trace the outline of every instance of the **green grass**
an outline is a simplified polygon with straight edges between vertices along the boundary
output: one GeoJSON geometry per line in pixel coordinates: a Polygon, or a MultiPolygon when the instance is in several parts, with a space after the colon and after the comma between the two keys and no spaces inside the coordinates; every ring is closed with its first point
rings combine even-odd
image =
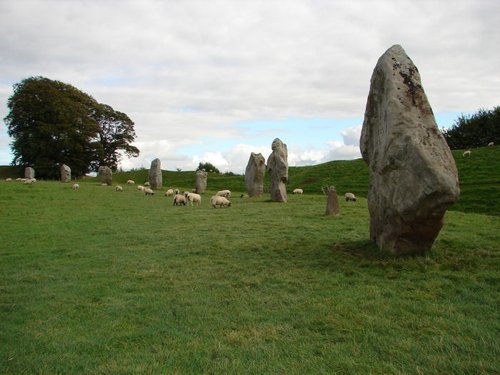
{"type": "MultiPolygon", "coordinates": [[[[290,195],[286,204],[268,202],[268,194],[259,199],[239,198],[242,176],[209,176],[209,191],[203,195],[202,207],[175,207],[160,193],[148,198],[126,184],[124,193],[116,193],[113,187],[101,187],[95,179],[80,180],[80,191],[71,191],[71,184],[39,181],[31,186],[0,181],[0,374],[282,374],[495,374],[500,372],[499,299],[500,216],[491,207],[498,207],[497,148],[475,150],[468,160],[457,159],[464,198],[445,216],[445,224],[432,249],[426,256],[396,258],[377,249],[368,239],[368,212],[362,189],[367,177],[360,161],[327,163],[316,167],[291,168],[289,189],[301,186],[307,191],[303,196],[290,195]],[[341,213],[339,217],[324,216],[326,197],[312,192],[322,185],[335,184],[339,193],[353,185],[361,198],[356,203],[340,200],[341,213]],[[227,187],[234,190],[232,208],[212,209],[208,203],[212,192],[227,187]],[[493,191],[484,193],[482,188],[491,185],[493,191]],[[478,189],[480,199],[470,199],[478,189]]],[[[191,188],[195,172],[165,172],[167,187],[191,188]]],[[[146,171],[116,174],[113,181],[122,183],[133,176],[137,182],[146,181],[146,171]]]]}

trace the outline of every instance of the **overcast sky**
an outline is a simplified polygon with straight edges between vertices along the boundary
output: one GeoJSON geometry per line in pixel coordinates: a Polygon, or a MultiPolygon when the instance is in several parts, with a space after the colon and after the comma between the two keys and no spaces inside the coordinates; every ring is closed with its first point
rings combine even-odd
{"type": "MultiPolygon", "coordinates": [[[[6,103],[14,84],[32,76],[42,76],[70,84],[129,116],[134,122],[137,135],[135,144],[141,151],[140,157],[122,160],[122,168],[149,167],[152,159],[160,158],[163,169],[195,170],[200,161],[210,162],[221,170],[243,173],[251,152],[261,152],[267,160],[274,137],[279,137],[288,147],[290,165],[308,165],[333,160],[359,158],[359,138],[372,71],[379,57],[393,44],[400,44],[419,69],[424,87],[440,128],[452,125],[457,116],[500,105],[500,0],[417,1],[387,0],[208,1],[38,0],[0,0],[0,115],[2,119],[8,114],[6,103]]],[[[11,163],[10,142],[3,120],[0,129],[0,165],[11,163]]]]}

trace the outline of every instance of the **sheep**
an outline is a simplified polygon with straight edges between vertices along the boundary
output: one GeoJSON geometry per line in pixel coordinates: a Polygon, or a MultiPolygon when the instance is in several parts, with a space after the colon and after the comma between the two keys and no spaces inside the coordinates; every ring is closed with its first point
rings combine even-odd
{"type": "Polygon", "coordinates": [[[34,183],[32,182],[36,182],[36,179],[34,178],[31,179],[29,178],[25,179],[24,178],[23,184],[28,185],[28,184],[30,185],[34,183]]]}
{"type": "Polygon", "coordinates": [[[185,196],[181,194],[176,194],[173,199],[173,205],[181,205],[181,204],[185,206],[187,202],[185,196]]]}
{"type": "Polygon", "coordinates": [[[295,189],[294,189],[292,193],[295,194],[303,194],[303,189],[297,188],[295,189]]]}
{"type": "Polygon", "coordinates": [[[174,189],[174,195],[180,194],[180,193],[179,189],[174,189]]]}
{"type": "Polygon", "coordinates": [[[193,205],[195,202],[198,207],[201,203],[201,195],[195,193],[189,192],[185,192],[185,194],[184,194],[188,202],[193,206],[193,205]]]}
{"type": "Polygon", "coordinates": [[[471,150],[467,150],[463,152],[463,156],[466,157],[464,156],[469,156],[470,158],[471,154],[471,150]]]}
{"type": "Polygon", "coordinates": [[[150,186],[150,183],[148,182],[144,182],[143,186],[148,187],[150,186]]]}
{"type": "Polygon", "coordinates": [[[489,142],[488,145],[488,147],[494,146],[494,142],[489,142]]]}
{"type": "Polygon", "coordinates": [[[118,185],[115,187],[115,191],[118,192],[123,192],[123,187],[119,185],[118,185]]]}
{"type": "Polygon", "coordinates": [[[223,207],[229,207],[231,206],[231,202],[226,198],[222,196],[216,195],[214,196],[212,196],[210,200],[212,207],[215,208],[218,206],[222,208],[223,207]]]}
{"type": "Polygon", "coordinates": [[[75,190],[79,190],[80,187],[78,183],[74,183],[72,186],[72,189],[75,190]]]}
{"type": "Polygon", "coordinates": [[[150,188],[146,187],[143,191],[145,195],[154,195],[154,191],[150,188]]]}
{"type": "Polygon", "coordinates": [[[221,196],[226,198],[230,198],[231,197],[231,193],[230,190],[221,190],[216,193],[216,196],[221,196]]]}
{"type": "Polygon", "coordinates": [[[135,181],[129,179],[129,181],[128,179],[126,183],[130,185],[134,185],[135,183],[135,181]]]}
{"type": "Polygon", "coordinates": [[[174,191],[173,189],[169,189],[165,192],[165,196],[172,196],[174,195],[174,191]]]}
{"type": "Polygon", "coordinates": [[[138,190],[142,192],[144,191],[144,186],[140,185],[138,185],[137,187],[137,191],[138,190]]]}
{"type": "Polygon", "coordinates": [[[349,193],[345,193],[345,200],[348,201],[356,201],[356,197],[353,193],[347,192],[349,193]]]}
{"type": "Polygon", "coordinates": [[[6,178],[5,181],[7,182],[11,182],[12,180],[12,178],[6,178]]]}

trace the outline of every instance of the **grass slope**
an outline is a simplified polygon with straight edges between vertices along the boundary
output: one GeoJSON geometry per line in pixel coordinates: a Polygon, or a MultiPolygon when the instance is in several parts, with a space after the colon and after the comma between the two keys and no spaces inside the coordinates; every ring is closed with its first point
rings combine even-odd
{"type": "MultiPolygon", "coordinates": [[[[40,181],[30,186],[0,181],[0,373],[128,374],[269,373],[304,374],[492,374],[500,372],[499,308],[499,216],[471,212],[467,198],[462,201],[464,212],[448,211],[446,222],[430,253],[425,256],[396,258],[379,251],[368,239],[368,215],[366,198],[354,203],[340,200],[341,216],[324,216],[326,198],[320,194],[290,195],[288,204],[270,203],[267,197],[252,199],[234,197],[229,209],[211,209],[208,199],[215,189],[240,185],[242,176],[208,177],[213,190],[204,194],[201,207],[173,207],[170,199],[158,194],[148,198],[129,185],[123,193],[116,193],[113,187],[102,187],[93,179],[80,181],[80,191],[71,191],[71,184],[40,181]]],[[[326,174],[329,184],[362,184],[365,177],[353,174],[362,164],[352,168],[352,175],[341,177],[342,168],[333,163],[290,171],[290,183],[322,186],[326,174]]],[[[496,184],[488,171],[497,150],[474,150],[470,159],[458,160],[463,190],[474,192],[475,185],[496,184]]],[[[194,172],[168,172],[163,176],[175,186],[190,188],[194,180],[194,172]]],[[[484,201],[473,204],[479,211],[496,204],[483,194],[484,201]]],[[[115,174],[115,182],[128,179],[134,174],[115,174]]],[[[145,180],[145,175],[135,174],[136,181],[145,180]]],[[[344,162],[351,167],[360,161],[344,162]]]]}

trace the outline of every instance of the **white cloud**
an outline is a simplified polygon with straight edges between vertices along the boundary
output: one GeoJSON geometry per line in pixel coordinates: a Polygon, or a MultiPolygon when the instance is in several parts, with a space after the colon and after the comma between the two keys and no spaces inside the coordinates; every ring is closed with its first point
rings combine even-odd
{"type": "MultiPolygon", "coordinates": [[[[2,75],[0,82],[0,99],[4,104],[12,91],[11,85],[27,77],[39,75],[69,83],[92,95],[99,101],[128,114],[135,123],[140,158],[122,161],[123,166],[148,166],[153,157],[159,157],[167,168],[190,168],[194,159],[212,157],[233,171],[244,170],[248,157],[245,144],[270,145],[270,139],[255,140],[238,125],[245,121],[314,118],[338,120],[349,118],[363,118],[372,71],[380,55],[393,44],[400,43],[418,67],[434,112],[468,112],[497,105],[500,94],[500,76],[496,73],[500,62],[500,3],[495,0],[460,0],[452,4],[428,0],[412,1],[358,1],[258,0],[172,1],[50,0],[0,1],[0,40],[2,75]],[[181,153],[181,147],[199,144],[199,150],[188,155],[181,153]]],[[[330,139],[341,135],[344,141],[323,147],[300,146],[290,150],[290,161],[299,164],[313,163],[334,158],[359,157],[355,130],[341,130],[330,139]]],[[[0,106],[0,117],[7,115],[7,108],[0,106]]],[[[325,139],[318,139],[316,145],[325,144],[325,139]]]]}

